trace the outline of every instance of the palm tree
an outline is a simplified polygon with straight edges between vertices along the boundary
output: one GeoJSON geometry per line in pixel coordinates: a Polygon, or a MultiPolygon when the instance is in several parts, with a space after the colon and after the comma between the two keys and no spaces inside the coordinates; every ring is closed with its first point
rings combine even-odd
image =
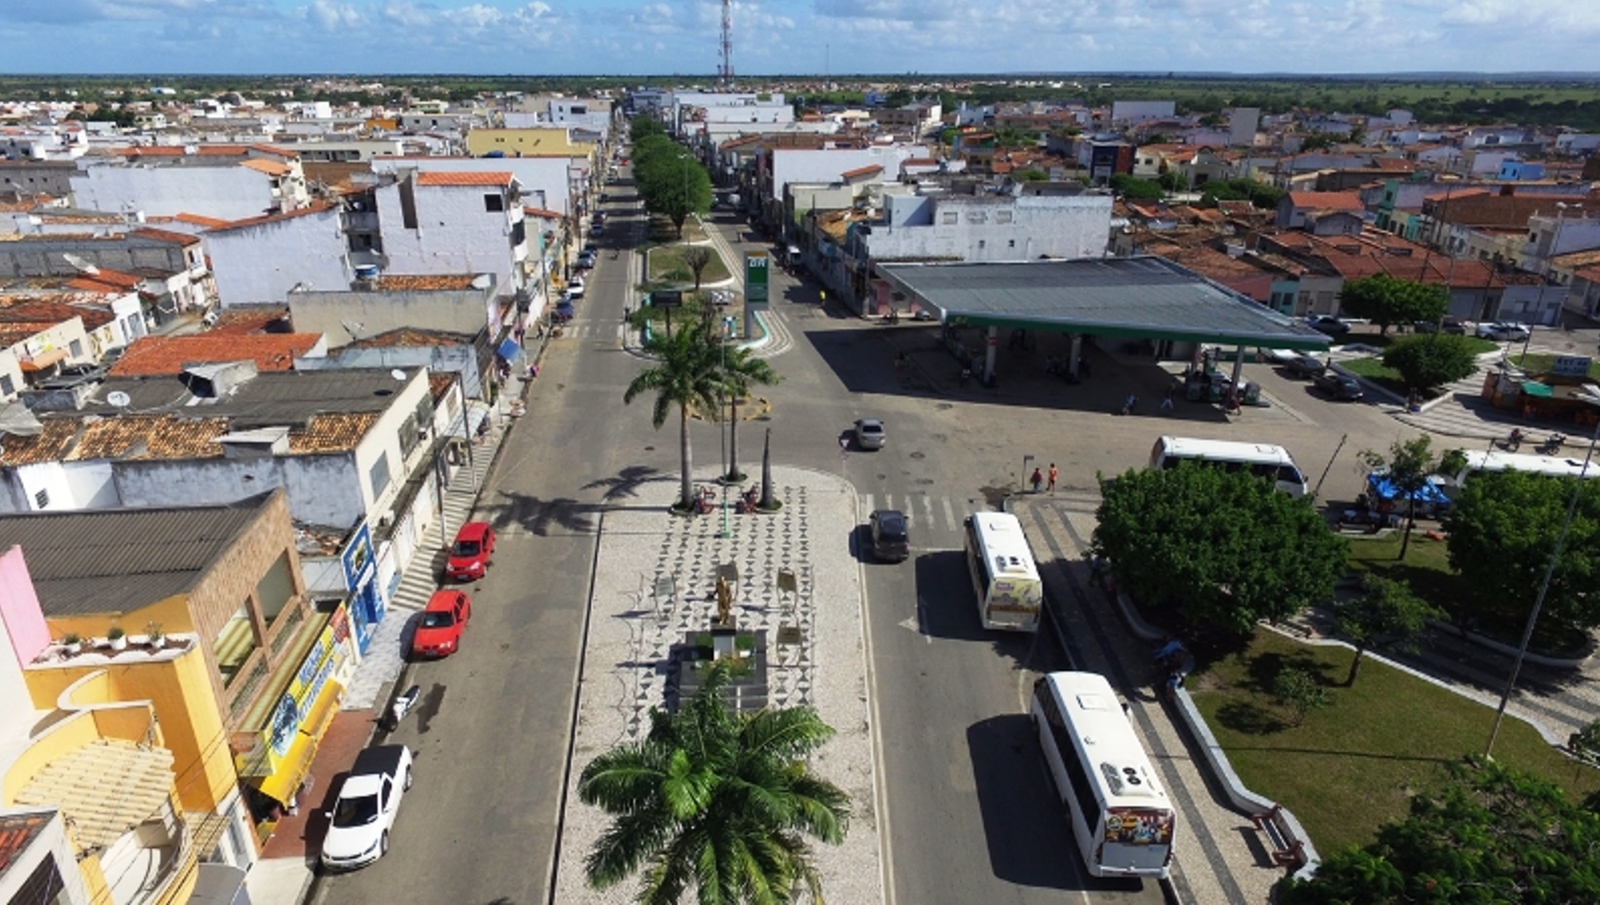
{"type": "Polygon", "coordinates": [[[644,346],[646,352],[654,356],[658,363],[638,374],[624,392],[624,403],[630,403],[638,396],[649,391],[656,391],[652,414],[652,424],[659,431],[675,404],[680,414],[680,452],[682,467],[679,508],[686,511],[693,506],[691,446],[688,427],[690,405],[711,412],[719,407],[718,350],[700,330],[681,330],[675,335],[653,336],[644,346]]]}
{"type": "Polygon", "coordinates": [[[782,378],[765,360],[755,357],[750,349],[736,346],[729,349],[724,343],[724,359],[718,362],[720,380],[730,401],[729,471],[726,477],[731,481],[742,480],[744,476],[738,466],[737,428],[738,420],[737,408],[739,399],[748,394],[753,384],[770,385],[778,383],[782,378]]]}
{"type": "Polygon", "coordinates": [[[585,860],[587,880],[595,888],[610,887],[644,868],[638,903],[675,905],[693,884],[701,904],[788,903],[803,884],[815,902],[823,902],[819,880],[804,834],[834,845],[843,841],[849,817],[848,794],[810,773],[803,761],[834,733],[810,708],[766,709],[750,714],[729,714],[723,693],[729,678],[725,661],[717,663],[697,695],[676,714],[654,709],[649,733],[642,742],[625,744],[598,756],[583,769],[578,788],[579,799],[615,817],[585,860]]]}

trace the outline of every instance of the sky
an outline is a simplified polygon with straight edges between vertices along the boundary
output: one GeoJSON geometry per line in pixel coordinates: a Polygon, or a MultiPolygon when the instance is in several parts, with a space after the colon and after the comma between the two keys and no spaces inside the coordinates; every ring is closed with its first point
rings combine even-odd
{"type": "MultiPolygon", "coordinates": [[[[1386,73],[1391,72],[1594,72],[1600,69],[1600,0],[892,0],[738,0],[733,9],[734,70],[737,75],[1082,72],[1386,73]]],[[[0,71],[12,73],[417,74],[711,75],[717,71],[720,3],[711,0],[62,0],[0,0],[0,71]]]]}

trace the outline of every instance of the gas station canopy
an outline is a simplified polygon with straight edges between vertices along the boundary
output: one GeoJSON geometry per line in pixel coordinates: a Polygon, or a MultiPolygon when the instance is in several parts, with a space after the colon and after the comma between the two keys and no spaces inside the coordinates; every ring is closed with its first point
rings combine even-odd
{"type": "Polygon", "coordinates": [[[1330,346],[1329,336],[1165,259],[1153,256],[1126,257],[1003,263],[879,263],[875,270],[896,290],[937,314],[945,324],[1000,327],[1211,344],[1320,351],[1330,346]]]}

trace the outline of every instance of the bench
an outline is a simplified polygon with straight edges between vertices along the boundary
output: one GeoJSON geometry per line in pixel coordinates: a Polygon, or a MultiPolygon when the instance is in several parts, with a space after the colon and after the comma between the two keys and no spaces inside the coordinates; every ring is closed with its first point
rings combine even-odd
{"type": "Polygon", "coordinates": [[[1280,821],[1281,805],[1275,804],[1269,811],[1252,815],[1251,819],[1256,828],[1264,834],[1272,847],[1271,858],[1277,866],[1288,868],[1297,868],[1305,864],[1304,842],[1291,837],[1280,821]]]}

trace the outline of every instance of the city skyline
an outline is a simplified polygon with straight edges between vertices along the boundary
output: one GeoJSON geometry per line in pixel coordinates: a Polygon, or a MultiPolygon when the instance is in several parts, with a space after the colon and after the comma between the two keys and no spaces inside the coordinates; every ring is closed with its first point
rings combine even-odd
{"type": "MultiPolygon", "coordinates": [[[[754,78],[763,74],[1160,72],[1321,75],[1438,72],[1593,74],[1595,41],[1600,40],[1600,5],[1576,0],[1410,0],[1406,3],[1245,0],[1017,0],[1000,6],[967,0],[812,0],[798,4],[736,2],[733,15],[734,73],[754,78]]],[[[709,0],[663,0],[595,4],[574,0],[239,0],[58,0],[49,4],[0,4],[0,45],[8,49],[3,69],[14,74],[340,74],[675,75],[710,77],[717,70],[720,3],[709,0]]]]}

